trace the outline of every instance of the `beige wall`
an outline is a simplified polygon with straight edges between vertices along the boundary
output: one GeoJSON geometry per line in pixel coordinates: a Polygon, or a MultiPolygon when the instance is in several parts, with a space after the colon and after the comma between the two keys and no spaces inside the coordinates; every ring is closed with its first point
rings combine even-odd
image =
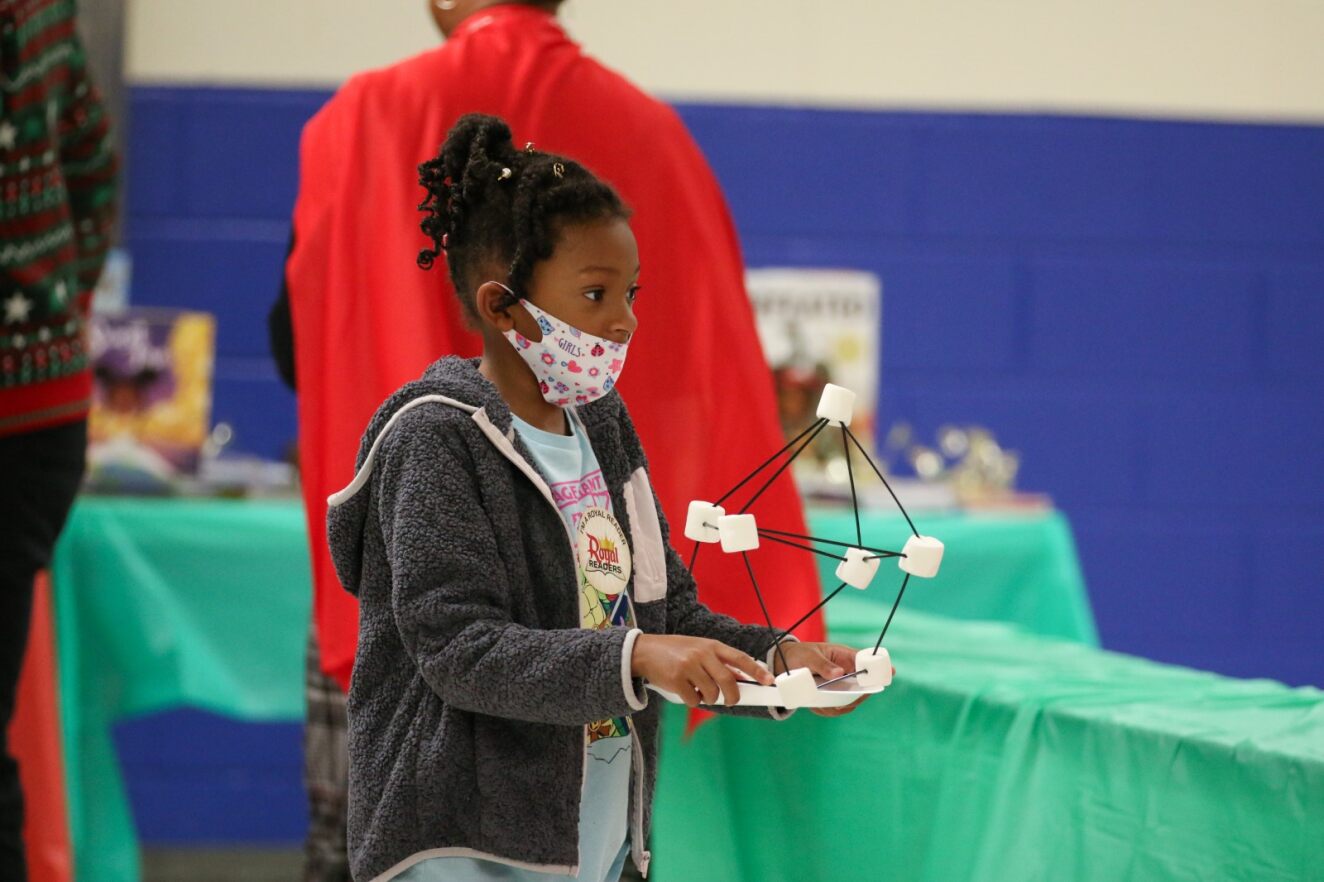
{"type": "MultiPolygon", "coordinates": [[[[656,93],[672,98],[902,108],[1036,110],[1156,116],[1324,121],[1324,0],[803,0],[567,0],[562,19],[589,51],[656,93]]],[[[137,82],[193,82],[268,85],[335,84],[357,69],[381,65],[436,43],[422,0],[130,0],[127,57],[128,77],[137,82]]]]}

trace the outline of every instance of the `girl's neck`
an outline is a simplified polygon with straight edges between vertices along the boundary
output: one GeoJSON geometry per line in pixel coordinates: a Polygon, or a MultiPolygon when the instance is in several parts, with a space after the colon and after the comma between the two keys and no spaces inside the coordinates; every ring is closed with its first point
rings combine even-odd
{"type": "Polygon", "coordinates": [[[486,341],[478,369],[483,376],[494,384],[514,415],[536,428],[555,434],[568,434],[568,424],[564,410],[548,402],[542,395],[535,375],[504,338],[499,338],[497,342],[486,341]]]}

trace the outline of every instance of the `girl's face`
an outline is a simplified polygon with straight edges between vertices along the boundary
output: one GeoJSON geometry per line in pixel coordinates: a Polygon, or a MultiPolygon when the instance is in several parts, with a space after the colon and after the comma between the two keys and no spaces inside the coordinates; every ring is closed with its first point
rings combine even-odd
{"type": "MultiPolygon", "coordinates": [[[[620,343],[628,342],[638,325],[633,309],[640,267],[637,243],[628,223],[624,219],[614,218],[565,226],[551,257],[535,264],[526,295],[535,305],[579,330],[620,343]]],[[[521,308],[508,311],[517,331],[532,340],[541,340],[542,333],[527,311],[521,308]]]]}

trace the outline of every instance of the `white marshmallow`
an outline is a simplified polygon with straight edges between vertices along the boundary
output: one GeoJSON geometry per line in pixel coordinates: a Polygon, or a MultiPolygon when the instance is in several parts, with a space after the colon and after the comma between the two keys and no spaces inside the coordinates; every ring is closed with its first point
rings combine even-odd
{"type": "Polygon", "coordinates": [[[813,703],[817,694],[817,686],[812,671],[807,668],[798,668],[791,671],[782,673],[776,677],[776,683],[782,706],[788,708],[802,707],[813,703]]]}
{"type": "Polygon", "coordinates": [[[690,503],[684,530],[684,535],[689,539],[703,543],[717,543],[720,537],[717,526],[719,519],[725,515],[725,510],[720,506],[714,505],[705,501],[695,500],[690,503]]]}
{"type": "Polygon", "coordinates": [[[891,659],[887,649],[880,647],[876,652],[871,649],[862,649],[857,652],[855,666],[857,672],[856,681],[863,688],[886,687],[891,685],[893,676],[891,659]]]}
{"type": "Polygon", "coordinates": [[[833,425],[850,425],[856,399],[856,392],[830,383],[825,385],[817,410],[817,418],[826,419],[833,425]]]}
{"type": "Polygon", "coordinates": [[[881,559],[872,552],[857,548],[848,548],[845,554],[846,559],[839,564],[836,570],[836,578],[840,581],[850,585],[857,589],[866,589],[881,565],[881,559]]]}
{"type": "Polygon", "coordinates": [[[912,536],[907,541],[903,549],[903,556],[898,559],[899,569],[917,577],[930,578],[937,574],[943,556],[944,546],[940,540],[927,536],[912,536]]]}
{"type": "Polygon", "coordinates": [[[755,517],[751,514],[738,514],[719,517],[717,524],[723,552],[732,553],[753,550],[759,548],[759,539],[755,517]]]}

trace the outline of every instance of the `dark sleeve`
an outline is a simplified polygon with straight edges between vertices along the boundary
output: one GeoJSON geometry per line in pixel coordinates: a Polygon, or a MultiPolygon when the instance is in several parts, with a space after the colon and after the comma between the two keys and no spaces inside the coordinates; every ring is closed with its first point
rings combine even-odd
{"type": "Polygon", "coordinates": [[[281,282],[278,296],[268,313],[268,329],[271,352],[280,377],[291,390],[297,391],[293,333],[287,272],[288,260],[294,246],[294,234],[291,230],[285,262],[282,266],[281,282]]]}
{"type": "Polygon", "coordinates": [[[83,47],[77,36],[72,36],[73,49],[68,65],[70,80],[70,97],[61,110],[57,128],[60,169],[64,179],[72,218],[78,255],[77,276],[80,291],[90,291],[96,286],[109,250],[118,197],[118,164],[111,144],[110,124],[102,99],[90,76],[83,47]]]}

